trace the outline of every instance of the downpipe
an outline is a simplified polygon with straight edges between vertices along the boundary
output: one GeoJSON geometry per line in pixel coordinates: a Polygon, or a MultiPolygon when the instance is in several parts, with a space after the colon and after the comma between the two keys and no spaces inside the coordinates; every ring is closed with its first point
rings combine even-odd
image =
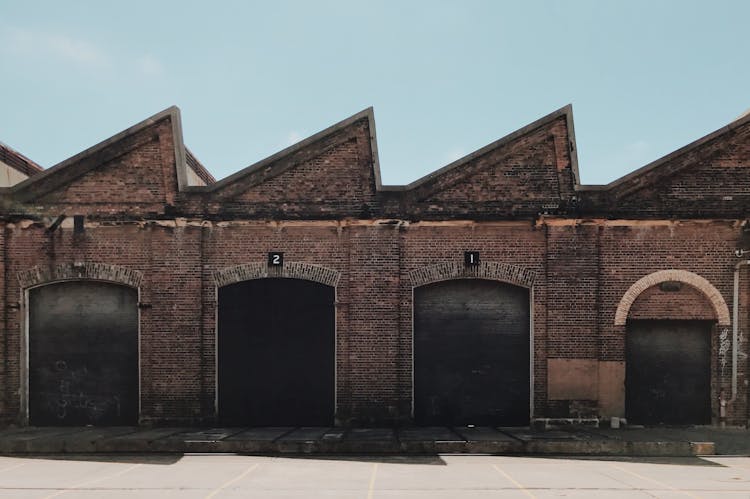
{"type": "Polygon", "coordinates": [[[738,389],[737,385],[738,367],[738,348],[739,326],[739,290],[740,268],[744,265],[750,265],[750,260],[744,260],[739,262],[735,266],[733,288],[733,307],[732,330],[732,362],[731,385],[731,398],[725,404],[731,404],[736,400],[738,389]]]}

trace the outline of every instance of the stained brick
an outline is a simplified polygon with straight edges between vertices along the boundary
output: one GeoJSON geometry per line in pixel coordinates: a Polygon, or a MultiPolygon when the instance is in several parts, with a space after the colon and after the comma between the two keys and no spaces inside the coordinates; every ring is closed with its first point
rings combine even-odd
{"type": "MultiPolygon", "coordinates": [[[[597,188],[578,185],[570,108],[564,108],[407,187],[380,186],[371,110],[360,113],[227,179],[216,183],[182,144],[177,110],[168,110],[14,188],[0,190],[0,306],[3,310],[0,383],[0,417],[5,421],[21,421],[26,288],[60,280],[91,279],[119,282],[140,289],[141,416],[143,423],[209,423],[215,420],[217,287],[248,279],[279,277],[311,280],[336,287],[336,417],[339,424],[384,424],[411,420],[413,288],[444,279],[494,279],[530,289],[534,417],[598,415],[619,406],[617,401],[548,400],[548,366],[585,365],[590,372],[618,369],[624,361],[628,319],[691,319],[716,320],[712,336],[712,405],[716,416],[719,392],[729,390],[731,353],[727,346],[730,330],[735,252],[750,198],[747,169],[750,164],[750,119],[739,121],[611,185],[597,188]],[[187,187],[183,168],[190,168],[208,185],[187,187]],[[463,265],[464,251],[479,251],[482,263],[474,268],[463,265]],[[268,268],[267,253],[284,251],[285,266],[268,268]],[[70,215],[86,215],[85,232],[74,234],[70,215]],[[668,281],[683,283],[677,291],[663,291],[659,284],[668,281]],[[50,226],[62,214],[69,216],[53,231],[50,226]]],[[[747,423],[747,356],[739,355],[739,397],[729,408],[729,423],[747,423]]],[[[743,268],[740,283],[740,332],[748,330],[748,276],[743,268]]],[[[605,387],[578,389],[555,385],[554,399],[562,393],[611,394],[605,387]]],[[[741,353],[747,352],[747,334],[740,335],[741,353]]],[[[621,379],[616,371],[599,380],[621,379]]]]}

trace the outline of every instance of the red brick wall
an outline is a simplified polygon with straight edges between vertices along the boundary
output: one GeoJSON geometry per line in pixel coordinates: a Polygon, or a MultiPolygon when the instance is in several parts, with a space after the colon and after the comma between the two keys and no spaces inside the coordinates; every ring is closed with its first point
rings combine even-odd
{"type": "Polygon", "coordinates": [[[707,297],[701,292],[689,285],[681,284],[678,290],[664,290],[659,286],[654,286],[641,293],[631,307],[628,319],[640,319],[717,320],[716,313],[707,297]]]}
{"type": "MultiPolygon", "coordinates": [[[[38,225],[23,229],[17,225],[8,233],[7,248],[13,256],[8,266],[7,297],[17,303],[23,294],[16,276],[19,272],[38,266],[45,268],[77,262],[103,262],[141,271],[144,277],[140,289],[140,301],[148,306],[140,310],[142,412],[146,419],[156,417],[188,420],[201,418],[199,403],[200,397],[199,374],[202,362],[199,354],[200,322],[198,313],[200,303],[199,244],[200,229],[160,227],[153,224],[125,224],[107,227],[89,227],[84,235],[74,235],[71,228],[61,228],[50,234],[38,225]]],[[[9,369],[4,382],[18,388],[21,382],[19,364],[23,334],[23,310],[6,307],[9,313],[8,355],[9,369]]],[[[17,413],[21,405],[20,395],[14,390],[8,404],[9,414],[17,413]]]]}
{"type": "Polygon", "coordinates": [[[568,138],[566,118],[562,116],[507,142],[468,159],[465,163],[429,178],[405,193],[402,211],[412,218],[437,220],[447,218],[463,217],[472,219],[534,216],[545,211],[555,212],[564,205],[572,191],[574,182],[570,155],[567,145],[568,138]]]}
{"type": "MultiPolygon", "coordinates": [[[[211,216],[222,218],[245,218],[250,217],[287,218],[335,218],[344,215],[368,218],[375,210],[375,183],[370,138],[369,121],[362,119],[338,131],[310,146],[260,165],[255,166],[242,173],[229,184],[220,184],[203,196],[206,211],[211,216]]],[[[188,209],[203,210],[192,201],[188,209]]]]}
{"type": "Polygon", "coordinates": [[[56,174],[41,175],[34,184],[19,194],[26,202],[23,213],[57,216],[62,213],[88,215],[92,217],[107,217],[158,216],[175,204],[177,188],[173,132],[170,118],[165,118],[93,154],[71,159],[65,168],[55,170],[56,174]]]}
{"type": "MultiPolygon", "coordinates": [[[[709,280],[731,306],[734,227],[725,222],[650,225],[636,222],[623,226],[606,223],[534,225],[522,222],[385,224],[366,222],[283,222],[182,223],[166,222],[89,224],[84,235],[74,235],[67,224],[48,234],[41,225],[10,224],[4,246],[9,252],[5,299],[8,324],[3,346],[7,345],[3,386],[19,387],[23,311],[16,306],[22,293],[16,275],[35,266],[47,267],[80,261],[104,262],[141,271],[141,368],[142,414],[145,421],[210,421],[214,414],[216,294],[213,272],[230,266],[264,262],[268,251],[284,251],[286,262],[305,262],[337,270],[341,275],[336,292],[338,421],[342,423],[374,423],[409,418],[411,403],[412,284],[409,273],[435,264],[461,262],[465,250],[479,251],[483,262],[494,262],[526,269],[534,275],[532,303],[534,355],[534,416],[544,416],[595,410],[595,400],[546,401],[547,359],[591,359],[623,361],[625,327],[614,325],[614,312],[629,286],[646,274],[669,267],[694,271],[709,280]]],[[[703,296],[687,285],[674,294],[649,288],[632,305],[630,318],[676,318],[689,309],[692,318],[712,316],[703,296]]],[[[721,328],[716,329],[714,341],[714,388],[729,390],[729,368],[720,371],[719,356],[721,328]]],[[[729,412],[737,423],[746,416],[745,381],[747,362],[741,358],[740,375],[741,397],[729,412]]],[[[15,418],[21,406],[15,387],[6,392],[4,417],[15,418]]],[[[742,329],[747,327],[747,278],[742,275],[742,329]]]]}
{"type": "Polygon", "coordinates": [[[750,206],[750,127],[749,121],[684,152],[676,152],[656,167],[631,178],[625,178],[604,191],[590,191],[584,187],[581,204],[581,213],[610,217],[632,218],[744,218],[750,206]]]}
{"type": "Polygon", "coordinates": [[[543,227],[535,227],[531,223],[515,222],[482,223],[458,222],[444,224],[424,222],[402,228],[401,245],[402,258],[400,284],[400,353],[401,399],[411,403],[412,330],[412,285],[408,277],[409,272],[433,265],[451,262],[463,263],[464,251],[479,251],[481,261],[511,264],[530,271],[536,276],[533,292],[530,301],[532,308],[534,359],[534,404],[536,415],[544,414],[546,403],[546,367],[548,304],[548,295],[545,291],[545,232],[543,227]]]}
{"type": "MultiPolygon", "coordinates": [[[[631,285],[641,278],[656,271],[667,269],[680,269],[695,273],[709,281],[720,293],[722,298],[731,309],[732,302],[733,269],[737,259],[734,255],[734,249],[739,230],[737,223],[726,221],[702,222],[633,222],[627,223],[606,223],[601,233],[601,306],[599,317],[601,332],[599,339],[599,360],[624,361],[626,327],[615,325],[614,315],[620,302],[631,285]]],[[[720,388],[729,386],[730,372],[728,367],[722,372],[717,371],[719,363],[719,336],[724,328],[717,327],[714,334],[713,363],[715,367],[712,376],[715,402],[718,398],[720,388]]],[[[728,411],[735,422],[745,424],[747,418],[746,395],[728,411]]],[[[747,280],[743,274],[740,315],[740,328],[746,328],[748,323],[748,311],[746,298],[747,280]]],[[[653,291],[635,302],[631,312],[641,316],[646,313],[655,318],[655,310],[645,311],[643,305],[654,301],[653,291]]],[[[747,361],[740,359],[740,386],[743,387],[747,372],[747,361]]],[[[695,298],[686,291],[680,294],[680,298],[687,298],[690,305],[695,304],[695,298]]],[[[742,340],[742,352],[747,350],[746,340],[742,340]]],[[[664,310],[670,315],[674,318],[673,312],[664,310]]],[[[678,307],[688,306],[680,303],[678,307]]]]}
{"type": "Polygon", "coordinates": [[[11,368],[7,344],[11,333],[10,332],[8,317],[9,312],[7,299],[8,295],[7,287],[8,281],[8,277],[6,271],[7,248],[5,242],[6,229],[4,222],[0,222],[0,291],[0,310],[2,313],[2,340],[0,340],[0,359],[2,359],[2,365],[0,365],[0,381],[3,385],[0,389],[0,421],[9,417],[8,402],[12,388],[7,382],[3,382],[8,379],[8,372],[11,368]]]}
{"type": "MultiPolygon", "coordinates": [[[[698,274],[718,290],[721,299],[731,308],[734,253],[744,213],[743,196],[750,198],[744,170],[749,157],[750,128],[739,127],[688,153],[669,159],[659,171],[647,172],[602,191],[575,191],[566,115],[558,115],[408,189],[376,192],[369,118],[364,117],[213,187],[191,188],[178,193],[171,116],[149,124],[57,174],[41,177],[33,192],[12,192],[14,205],[2,215],[7,227],[0,240],[3,324],[0,414],[7,421],[20,419],[22,378],[23,300],[18,274],[37,266],[48,269],[77,262],[102,263],[140,271],[142,416],[145,422],[209,422],[215,417],[216,293],[215,272],[237,265],[265,264],[268,251],[284,251],[286,262],[302,262],[331,269],[340,275],[336,289],[337,421],[342,424],[382,424],[410,419],[412,382],[412,276],[429,267],[461,268],[464,251],[480,251],[481,260],[531,277],[534,417],[592,415],[619,410],[614,378],[624,368],[626,327],[614,319],[624,295],[640,278],[661,270],[678,269],[698,274]],[[547,380],[569,360],[598,375],[598,395],[587,387],[556,386],[555,400],[548,400],[547,380]],[[85,234],[74,235],[70,218],[54,232],[45,230],[60,213],[88,215],[85,234]],[[726,191],[734,200],[713,199],[726,191]],[[565,393],[589,394],[566,400],[565,393]]],[[[714,318],[704,296],[688,285],[668,294],[654,287],[635,298],[628,318],[714,318]]],[[[726,349],[728,329],[724,324],[714,329],[712,357],[713,399],[729,388],[731,352],[726,349]]],[[[747,358],[740,355],[739,399],[729,408],[730,423],[747,423],[747,358]]],[[[743,268],[740,298],[741,349],[747,352],[748,304],[748,270],[743,268]]]]}

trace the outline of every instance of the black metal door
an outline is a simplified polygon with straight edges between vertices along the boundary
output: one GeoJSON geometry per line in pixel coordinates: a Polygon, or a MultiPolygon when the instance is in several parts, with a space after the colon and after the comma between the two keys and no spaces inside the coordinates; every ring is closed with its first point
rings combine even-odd
{"type": "Polygon", "coordinates": [[[29,290],[29,423],[36,426],[136,425],[138,417],[138,326],[137,289],[103,282],[83,281],[72,281],[43,286],[29,290]]]}
{"type": "Polygon", "coordinates": [[[626,339],[626,416],[629,422],[640,424],[707,424],[711,423],[710,400],[710,334],[713,323],[706,321],[652,320],[628,321],[626,339]]]}
{"type": "Polygon", "coordinates": [[[527,289],[494,281],[475,279],[463,279],[440,282],[414,289],[414,414],[417,425],[527,425],[529,421],[530,391],[529,294],[527,289]]]}
{"type": "Polygon", "coordinates": [[[332,425],[334,416],[335,359],[334,288],[314,282],[294,279],[268,278],[240,282],[219,289],[218,358],[218,374],[219,418],[224,425],[276,426],[311,426],[332,425]]]}

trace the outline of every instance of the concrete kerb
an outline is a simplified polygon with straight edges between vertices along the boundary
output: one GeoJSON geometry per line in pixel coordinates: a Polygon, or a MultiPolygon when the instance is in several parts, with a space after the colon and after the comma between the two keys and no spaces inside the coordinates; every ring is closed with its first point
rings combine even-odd
{"type": "Polygon", "coordinates": [[[698,430],[686,435],[684,430],[676,430],[671,437],[668,430],[625,432],[610,435],[585,429],[540,432],[529,429],[500,430],[493,428],[461,429],[436,428],[434,432],[423,429],[404,430],[384,429],[347,430],[335,428],[261,429],[239,428],[200,429],[190,428],[134,428],[33,428],[0,430],[0,454],[129,453],[234,453],[272,455],[311,454],[460,454],[614,456],[687,457],[716,454],[716,445],[698,430]]]}

